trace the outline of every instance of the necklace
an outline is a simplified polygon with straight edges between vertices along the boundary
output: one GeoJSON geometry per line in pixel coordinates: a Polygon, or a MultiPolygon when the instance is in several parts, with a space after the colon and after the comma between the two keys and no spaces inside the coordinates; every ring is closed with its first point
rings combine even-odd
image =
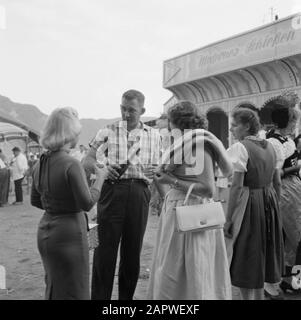
{"type": "Polygon", "coordinates": [[[264,140],[258,137],[253,135],[248,135],[250,136],[247,136],[243,139],[246,140],[254,140],[259,141],[264,140]]]}

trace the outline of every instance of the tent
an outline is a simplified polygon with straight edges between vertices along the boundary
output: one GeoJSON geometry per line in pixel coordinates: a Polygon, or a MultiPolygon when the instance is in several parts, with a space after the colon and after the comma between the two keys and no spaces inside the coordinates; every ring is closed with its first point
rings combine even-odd
{"type": "Polygon", "coordinates": [[[31,149],[38,153],[40,149],[39,144],[39,133],[35,130],[30,128],[25,124],[13,119],[9,116],[5,115],[0,110],[0,147],[3,151],[6,156],[10,156],[12,152],[11,150],[14,146],[18,146],[22,151],[27,153],[31,149]]]}
{"type": "MultiPolygon", "coordinates": [[[[25,124],[21,122],[14,119],[0,111],[0,122],[4,122],[15,126],[21,129],[22,129],[28,133],[28,136],[29,138],[37,143],[39,143],[39,139],[40,133],[37,131],[31,128],[25,124]]],[[[1,134],[1,130],[0,132],[1,134]]]]}

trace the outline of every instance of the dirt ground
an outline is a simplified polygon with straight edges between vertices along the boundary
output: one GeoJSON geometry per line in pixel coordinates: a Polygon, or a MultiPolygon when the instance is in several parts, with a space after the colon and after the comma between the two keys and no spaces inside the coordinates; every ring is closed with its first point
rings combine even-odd
{"type": "MultiPolygon", "coordinates": [[[[40,300],[44,298],[44,292],[45,288],[44,281],[44,271],[37,247],[36,239],[37,227],[43,211],[32,207],[29,203],[29,196],[25,194],[24,204],[21,206],[12,206],[0,208],[0,264],[6,268],[6,290],[0,290],[0,300],[40,300]]],[[[146,298],[149,274],[158,221],[159,217],[150,213],[141,256],[141,271],[134,299],[142,300],[146,298]]],[[[118,278],[116,269],[112,299],[117,300],[117,284],[118,278]]],[[[291,296],[287,295],[285,299],[294,300],[301,300],[301,297],[291,296]]],[[[232,298],[237,299],[237,294],[234,289],[232,298]]],[[[90,250],[90,266],[92,263],[92,253],[90,250]]],[[[10,202],[15,201],[11,197],[10,202]]]]}
{"type": "MultiPolygon", "coordinates": [[[[29,203],[29,196],[26,194],[23,206],[12,206],[0,208],[0,265],[4,266],[6,270],[6,284],[7,290],[0,290],[0,300],[39,300],[44,298],[44,292],[45,288],[44,281],[44,272],[43,267],[37,247],[36,236],[38,223],[44,211],[32,207],[29,203]]],[[[141,257],[141,269],[140,276],[135,295],[135,299],[145,299],[146,295],[149,271],[152,255],[153,244],[155,237],[156,228],[158,221],[158,217],[150,214],[147,229],[144,240],[143,251],[141,257]]],[[[113,300],[117,299],[118,293],[117,284],[118,278],[116,269],[114,287],[112,298],[113,300]]],[[[90,250],[90,264],[92,268],[92,253],[90,250]]],[[[10,202],[15,201],[11,197],[10,202]]]]}

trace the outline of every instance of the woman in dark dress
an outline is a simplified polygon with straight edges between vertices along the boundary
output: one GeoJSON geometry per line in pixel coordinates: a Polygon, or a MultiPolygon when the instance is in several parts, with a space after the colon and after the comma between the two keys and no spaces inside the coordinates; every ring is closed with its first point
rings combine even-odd
{"type": "Polygon", "coordinates": [[[300,294],[301,290],[300,286],[296,286],[298,279],[294,276],[293,267],[301,264],[301,181],[299,176],[300,166],[298,163],[298,151],[294,142],[291,137],[293,136],[300,117],[300,110],[296,106],[299,100],[298,96],[289,91],[270,100],[268,104],[273,107],[271,116],[274,127],[267,135],[268,140],[272,143],[276,152],[281,172],[282,185],[280,201],[280,211],[283,223],[285,251],[285,261],[286,269],[280,287],[284,292],[296,293],[300,294]]]}
{"type": "Polygon", "coordinates": [[[89,300],[89,255],[87,239],[87,220],[84,211],[89,211],[98,200],[103,182],[107,175],[107,169],[100,170],[95,165],[96,181],[89,190],[84,171],[80,162],[69,155],[70,149],[75,147],[81,130],[81,126],[75,110],[71,108],[61,108],[55,110],[49,117],[41,137],[41,144],[47,151],[41,155],[40,159],[33,169],[33,180],[31,198],[31,204],[45,211],[38,228],[38,247],[43,263],[45,271],[46,293],[46,299],[53,300],[67,300],[71,299],[82,300],[89,300]]]}
{"type": "Polygon", "coordinates": [[[233,286],[238,287],[242,298],[260,300],[264,298],[264,282],[273,284],[280,281],[284,264],[282,230],[278,201],[280,194],[280,174],[276,167],[276,157],[273,147],[268,141],[258,138],[259,122],[258,116],[252,111],[243,107],[233,112],[231,131],[238,141],[229,148],[228,153],[233,160],[234,171],[233,182],[231,187],[228,206],[227,219],[225,226],[225,235],[227,240],[230,266],[231,280],[233,286]]]}

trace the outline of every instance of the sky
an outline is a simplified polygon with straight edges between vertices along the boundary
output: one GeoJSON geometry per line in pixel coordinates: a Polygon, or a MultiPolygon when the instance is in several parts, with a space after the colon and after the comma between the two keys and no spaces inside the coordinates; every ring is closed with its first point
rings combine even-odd
{"type": "Polygon", "coordinates": [[[271,21],[271,7],[280,19],[293,13],[301,12],[301,0],[128,0],[0,0],[0,95],[6,96],[15,102],[34,104],[43,112],[48,114],[56,107],[72,106],[77,109],[81,118],[112,118],[120,116],[120,101],[122,93],[129,89],[137,89],[145,94],[146,116],[158,117],[163,111],[163,104],[171,97],[171,93],[162,87],[163,69],[163,61],[178,55],[262,25],[271,21]]]}

